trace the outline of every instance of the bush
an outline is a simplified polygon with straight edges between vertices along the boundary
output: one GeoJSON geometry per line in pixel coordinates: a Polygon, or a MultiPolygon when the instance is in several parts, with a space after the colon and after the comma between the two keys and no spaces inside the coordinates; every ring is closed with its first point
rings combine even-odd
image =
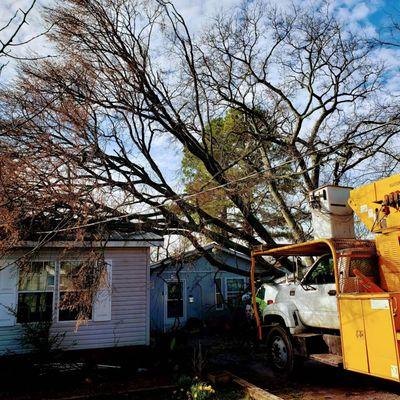
{"type": "Polygon", "coordinates": [[[22,324],[22,335],[20,339],[22,345],[42,358],[46,358],[51,354],[60,350],[66,333],[51,333],[51,322],[43,321],[40,322],[31,322],[22,324]]]}

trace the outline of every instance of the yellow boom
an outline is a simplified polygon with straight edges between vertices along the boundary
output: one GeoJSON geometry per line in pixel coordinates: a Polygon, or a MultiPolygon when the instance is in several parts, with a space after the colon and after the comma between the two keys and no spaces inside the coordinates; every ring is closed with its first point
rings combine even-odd
{"type": "Polygon", "coordinates": [[[375,240],[379,259],[380,280],[381,286],[385,291],[400,291],[400,174],[383,179],[371,184],[352,190],[350,194],[349,204],[364,224],[368,227],[371,232],[378,233],[375,240]]]}
{"type": "Polygon", "coordinates": [[[371,184],[365,185],[351,191],[350,194],[349,204],[356,214],[371,232],[378,233],[387,232],[395,230],[400,230],[400,174],[398,174],[378,181],[371,184]]]}

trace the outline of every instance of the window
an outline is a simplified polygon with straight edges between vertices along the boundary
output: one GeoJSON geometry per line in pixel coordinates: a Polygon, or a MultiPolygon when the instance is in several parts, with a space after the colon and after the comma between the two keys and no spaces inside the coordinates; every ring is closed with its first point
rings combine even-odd
{"type": "Polygon", "coordinates": [[[266,291],[264,286],[261,286],[257,292],[256,295],[257,299],[264,301],[265,299],[265,291],[266,291]]]}
{"type": "Polygon", "coordinates": [[[245,282],[244,278],[227,278],[226,281],[226,289],[227,287],[226,296],[227,302],[231,307],[235,307],[239,306],[241,302],[241,298],[244,292],[244,286],[245,282]]]}
{"type": "Polygon", "coordinates": [[[333,259],[331,255],[326,255],[321,257],[307,275],[305,279],[305,284],[317,284],[315,285],[324,284],[328,284],[335,283],[334,269],[333,264],[333,259]]]}
{"type": "MultiPolygon", "coordinates": [[[[26,273],[21,273],[18,282],[13,281],[13,293],[16,285],[18,290],[16,319],[18,323],[46,321],[52,321],[57,314],[59,321],[75,321],[81,316],[92,320],[92,313],[99,321],[111,320],[111,289],[102,287],[97,294],[102,294],[93,299],[88,297],[94,295],[88,291],[78,289],[73,277],[79,272],[81,261],[56,262],[46,261],[35,261],[30,263],[26,273]],[[72,303],[81,305],[70,307],[65,306],[72,303]],[[59,283],[56,294],[55,287],[55,282],[59,283]],[[54,312],[56,305],[59,309],[54,312]]],[[[91,275],[87,274],[82,277],[87,281],[82,283],[80,278],[79,286],[92,287],[91,275]]],[[[111,264],[107,264],[108,279],[111,283],[111,264]]],[[[15,308],[14,301],[12,300],[10,308],[15,308]]],[[[0,315],[0,325],[4,318],[0,315]]]]}
{"type": "Polygon", "coordinates": [[[40,262],[36,261],[30,263],[29,272],[21,274],[18,285],[18,295],[17,318],[17,322],[22,323],[28,322],[51,321],[53,312],[53,304],[55,273],[55,262],[40,262]]]}
{"type": "Polygon", "coordinates": [[[86,310],[78,307],[70,308],[64,303],[77,303],[82,295],[82,290],[76,290],[74,283],[74,279],[77,275],[81,267],[81,263],[78,261],[63,261],[60,263],[59,278],[59,300],[58,321],[73,321],[78,319],[79,315],[83,313],[89,319],[91,319],[92,313],[92,309],[86,310]]]}
{"type": "Polygon", "coordinates": [[[215,278],[215,300],[216,310],[222,310],[224,305],[223,304],[223,297],[221,292],[222,288],[222,279],[220,278],[215,278]]]}
{"type": "Polygon", "coordinates": [[[183,318],[183,286],[182,282],[167,282],[167,318],[183,318]]]}

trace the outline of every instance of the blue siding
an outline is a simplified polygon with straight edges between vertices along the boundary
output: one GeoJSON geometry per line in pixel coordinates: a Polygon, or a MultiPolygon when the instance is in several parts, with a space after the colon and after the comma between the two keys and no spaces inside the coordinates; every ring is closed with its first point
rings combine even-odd
{"type": "MultiPolygon", "coordinates": [[[[223,310],[216,309],[215,286],[214,277],[221,278],[222,284],[222,292],[225,299],[226,297],[226,279],[233,278],[244,278],[246,287],[249,281],[248,277],[230,272],[222,271],[218,271],[214,266],[210,265],[203,256],[194,261],[185,263],[179,273],[179,278],[184,284],[184,301],[185,315],[180,322],[183,326],[187,319],[192,318],[197,318],[203,320],[222,317],[228,313],[225,307],[223,310]],[[191,304],[188,300],[189,296],[193,296],[194,301],[191,304]]],[[[163,270],[159,268],[152,270],[151,280],[150,325],[152,331],[165,331],[169,329],[173,322],[166,320],[165,315],[166,311],[165,302],[166,297],[165,286],[165,281],[176,281],[176,267],[169,266],[163,270]]],[[[217,255],[219,259],[225,262],[226,264],[239,270],[248,272],[250,267],[250,261],[220,251],[217,255]]]]}

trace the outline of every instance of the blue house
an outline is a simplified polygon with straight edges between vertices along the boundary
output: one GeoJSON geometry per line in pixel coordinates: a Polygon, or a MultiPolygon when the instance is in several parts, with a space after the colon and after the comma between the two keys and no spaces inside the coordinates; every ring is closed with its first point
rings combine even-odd
{"type": "Polygon", "coordinates": [[[249,280],[250,258],[243,254],[221,247],[216,244],[211,244],[204,247],[205,251],[213,253],[213,256],[226,265],[226,269],[219,269],[211,264],[205,257],[196,250],[189,251],[178,258],[168,258],[150,266],[151,275],[150,308],[150,326],[152,331],[161,331],[165,332],[173,328],[182,327],[191,319],[213,322],[228,318],[241,302],[242,296],[248,290],[249,280]]]}

